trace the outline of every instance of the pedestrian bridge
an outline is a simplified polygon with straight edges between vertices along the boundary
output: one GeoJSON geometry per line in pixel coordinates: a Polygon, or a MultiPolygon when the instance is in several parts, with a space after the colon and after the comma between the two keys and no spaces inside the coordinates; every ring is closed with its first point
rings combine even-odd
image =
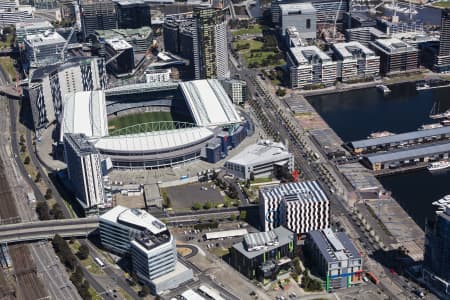
{"type": "Polygon", "coordinates": [[[33,241],[53,238],[55,234],[57,234],[63,237],[85,237],[98,228],[99,222],[98,217],[87,217],[89,218],[65,219],[41,221],[0,225],[0,243],[12,243],[33,241]]]}

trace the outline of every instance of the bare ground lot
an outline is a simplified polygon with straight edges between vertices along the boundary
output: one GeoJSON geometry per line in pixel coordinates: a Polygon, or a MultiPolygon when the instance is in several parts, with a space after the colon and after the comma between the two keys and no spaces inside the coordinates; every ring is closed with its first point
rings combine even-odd
{"type": "Polygon", "coordinates": [[[194,183],[185,185],[172,187],[165,189],[170,200],[171,205],[174,209],[179,208],[190,208],[197,202],[203,204],[208,201],[215,206],[224,202],[224,199],[220,192],[219,188],[216,187],[216,189],[211,188],[212,184],[204,183],[194,183]],[[202,190],[201,187],[204,186],[208,190],[202,190]]]}

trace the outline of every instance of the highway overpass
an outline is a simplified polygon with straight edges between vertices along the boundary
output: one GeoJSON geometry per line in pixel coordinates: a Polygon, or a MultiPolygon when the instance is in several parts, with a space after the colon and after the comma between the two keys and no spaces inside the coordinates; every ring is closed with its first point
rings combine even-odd
{"type": "Polygon", "coordinates": [[[99,222],[97,217],[88,217],[90,218],[68,219],[52,220],[2,225],[0,227],[0,243],[12,243],[23,242],[46,239],[51,239],[56,233],[63,237],[85,237],[98,228],[99,222]]]}

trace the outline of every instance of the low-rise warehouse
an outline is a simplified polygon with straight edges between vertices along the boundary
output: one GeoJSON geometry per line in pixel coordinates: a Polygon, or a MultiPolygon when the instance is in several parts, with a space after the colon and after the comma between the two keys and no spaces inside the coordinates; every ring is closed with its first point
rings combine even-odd
{"type": "Polygon", "coordinates": [[[230,230],[214,232],[208,232],[204,235],[207,240],[224,238],[233,237],[243,236],[248,234],[248,233],[247,229],[238,229],[234,230],[230,230]]]}
{"type": "Polygon", "coordinates": [[[375,171],[391,168],[395,168],[415,164],[422,162],[435,161],[442,159],[448,159],[450,151],[450,143],[446,142],[446,143],[426,145],[422,146],[389,152],[378,153],[366,155],[363,160],[366,165],[375,171]]]}
{"type": "Polygon", "coordinates": [[[395,148],[401,148],[407,146],[430,142],[441,140],[446,140],[450,139],[450,125],[442,127],[398,134],[377,138],[355,141],[348,143],[348,147],[356,154],[367,153],[387,150],[395,148]]]}

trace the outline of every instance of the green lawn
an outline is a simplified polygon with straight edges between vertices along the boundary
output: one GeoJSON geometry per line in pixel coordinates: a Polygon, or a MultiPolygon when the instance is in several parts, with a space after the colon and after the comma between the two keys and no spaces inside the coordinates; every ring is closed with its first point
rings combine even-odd
{"type": "Polygon", "coordinates": [[[442,8],[446,8],[450,7],[450,1],[440,1],[442,2],[437,2],[433,4],[433,6],[442,8]]]}
{"type": "Polygon", "coordinates": [[[228,254],[229,254],[229,250],[225,248],[221,247],[216,248],[214,247],[209,250],[213,255],[220,257],[224,256],[228,254]]]}
{"type": "MultiPolygon", "coordinates": [[[[152,122],[169,121],[179,120],[182,121],[188,121],[185,117],[176,115],[169,112],[144,112],[117,117],[108,121],[109,130],[111,135],[115,135],[122,134],[116,130],[135,125],[152,122]]],[[[160,127],[154,125],[143,128],[136,127],[131,129],[127,134],[133,133],[144,132],[156,131],[160,129],[172,129],[174,128],[172,124],[166,124],[165,127],[158,128],[160,127]]]]}
{"type": "MultiPolygon", "coordinates": [[[[270,55],[276,54],[276,52],[269,51],[265,51],[257,52],[252,54],[250,50],[257,50],[262,48],[263,46],[263,42],[252,40],[240,40],[233,43],[233,47],[235,48],[239,45],[249,44],[251,48],[247,49],[240,50],[241,55],[242,54],[247,66],[253,63],[257,63],[257,64],[261,65],[262,60],[263,61],[270,55]]],[[[277,64],[271,66],[276,66],[285,64],[285,60],[281,59],[279,60],[278,60],[277,64]]],[[[271,67],[269,66],[264,66],[267,67],[271,67]]]]}
{"type": "Polygon", "coordinates": [[[262,28],[260,25],[257,24],[249,26],[249,28],[238,29],[234,31],[231,32],[232,36],[239,36],[248,34],[249,35],[253,35],[262,34],[262,28]]]}
{"type": "Polygon", "coordinates": [[[255,184],[261,183],[265,183],[270,182],[274,179],[270,178],[256,178],[250,183],[257,183],[255,184]]]}
{"type": "Polygon", "coordinates": [[[14,40],[14,35],[12,34],[8,34],[6,35],[6,39],[5,41],[1,40],[0,43],[0,48],[4,48],[11,47],[11,45],[14,40]]]}
{"type": "Polygon", "coordinates": [[[10,76],[12,80],[13,78],[15,81],[16,75],[16,71],[14,67],[14,61],[9,57],[0,57],[0,65],[2,66],[3,70],[7,72],[10,76]]]}

